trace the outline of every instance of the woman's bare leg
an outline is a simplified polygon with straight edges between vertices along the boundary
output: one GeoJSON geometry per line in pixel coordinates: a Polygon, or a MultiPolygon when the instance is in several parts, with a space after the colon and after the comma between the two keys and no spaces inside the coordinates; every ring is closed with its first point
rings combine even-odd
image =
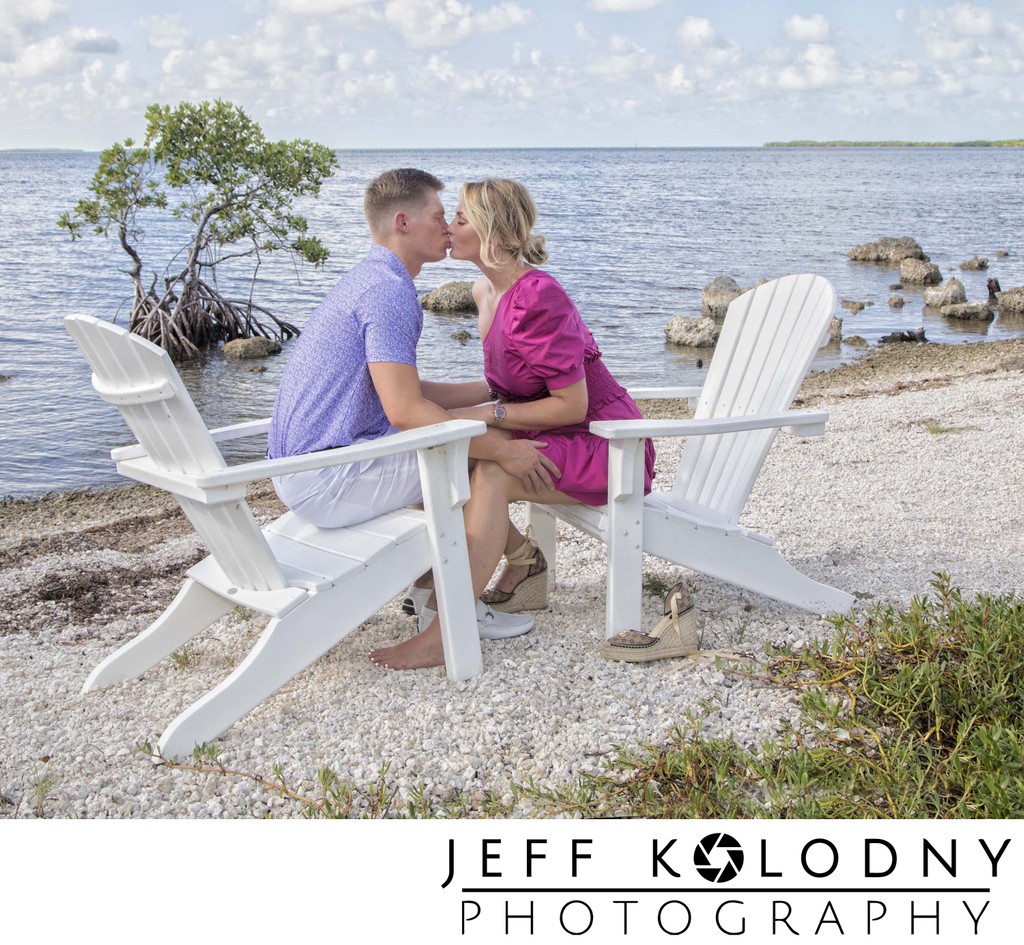
{"type": "MultiPolygon", "coordinates": [[[[513,551],[522,544],[523,536],[511,524],[508,515],[509,504],[513,501],[530,501],[554,504],[575,503],[572,498],[556,490],[527,493],[521,481],[509,474],[495,462],[479,461],[471,474],[471,496],[464,508],[465,524],[473,593],[476,599],[482,594],[509,544],[514,544],[513,551]]],[[[435,618],[424,631],[398,645],[375,650],[370,653],[370,659],[379,665],[397,669],[410,669],[444,664],[439,618],[435,618]]]]}

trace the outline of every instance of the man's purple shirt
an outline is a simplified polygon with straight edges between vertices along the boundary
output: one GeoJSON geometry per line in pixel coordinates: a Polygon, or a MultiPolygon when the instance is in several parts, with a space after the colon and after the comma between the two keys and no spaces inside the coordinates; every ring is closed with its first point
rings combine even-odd
{"type": "Polygon", "coordinates": [[[423,326],[423,311],[412,279],[397,255],[375,243],[365,258],[344,275],[312,313],[283,372],[268,437],[268,457],[275,458],[313,452],[385,435],[391,428],[369,374],[368,362],[389,362],[416,365],[416,348],[423,326]]]}

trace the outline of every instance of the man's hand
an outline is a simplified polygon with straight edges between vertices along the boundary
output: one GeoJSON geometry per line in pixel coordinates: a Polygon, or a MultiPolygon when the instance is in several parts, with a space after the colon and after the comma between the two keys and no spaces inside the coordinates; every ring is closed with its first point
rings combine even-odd
{"type": "Polygon", "coordinates": [[[547,445],[545,442],[526,439],[509,439],[504,443],[501,452],[495,459],[505,471],[520,480],[528,492],[535,493],[546,490],[557,490],[555,480],[561,478],[561,472],[555,464],[541,452],[541,448],[547,445]]]}

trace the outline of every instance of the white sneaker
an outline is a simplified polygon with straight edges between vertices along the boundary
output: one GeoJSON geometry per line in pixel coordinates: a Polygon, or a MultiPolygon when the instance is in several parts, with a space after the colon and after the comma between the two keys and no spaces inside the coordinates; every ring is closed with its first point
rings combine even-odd
{"type": "MultiPolygon", "coordinates": [[[[478,600],[476,604],[479,638],[486,640],[499,640],[519,636],[532,630],[534,626],[534,617],[524,614],[507,614],[494,611],[486,604],[478,600]]],[[[426,630],[436,615],[436,611],[424,606],[420,611],[418,628],[420,633],[426,630]]]]}
{"type": "Polygon", "coordinates": [[[402,605],[402,611],[409,615],[418,615],[426,605],[430,597],[433,592],[433,588],[420,588],[410,584],[407,590],[402,605]]]}

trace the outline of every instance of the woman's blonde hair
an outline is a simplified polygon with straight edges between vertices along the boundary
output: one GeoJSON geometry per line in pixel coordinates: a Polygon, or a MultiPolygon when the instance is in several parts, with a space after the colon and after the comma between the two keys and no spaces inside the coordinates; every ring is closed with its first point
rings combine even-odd
{"type": "Polygon", "coordinates": [[[536,207],[527,189],[516,181],[505,179],[488,179],[478,182],[467,182],[462,185],[460,196],[463,211],[481,239],[481,261],[490,267],[511,262],[522,264],[539,265],[547,261],[548,255],[544,248],[545,237],[531,233],[537,217],[536,207]]]}

